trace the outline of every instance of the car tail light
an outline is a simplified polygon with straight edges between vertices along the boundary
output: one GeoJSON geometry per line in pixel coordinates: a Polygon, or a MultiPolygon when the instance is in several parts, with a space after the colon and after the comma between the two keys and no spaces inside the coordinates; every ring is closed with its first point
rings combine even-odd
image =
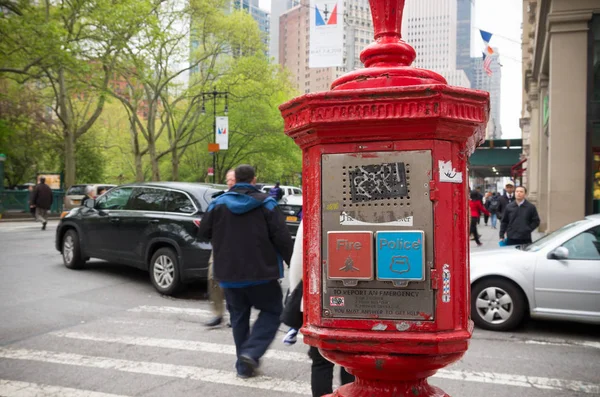
{"type": "Polygon", "coordinates": [[[201,219],[194,219],[193,222],[197,227],[200,227],[201,221],[201,219]]]}

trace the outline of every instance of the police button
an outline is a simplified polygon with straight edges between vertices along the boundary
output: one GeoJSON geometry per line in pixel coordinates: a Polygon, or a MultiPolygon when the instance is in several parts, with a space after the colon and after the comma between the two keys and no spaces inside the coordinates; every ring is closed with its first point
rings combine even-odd
{"type": "Polygon", "coordinates": [[[380,280],[403,281],[423,281],[425,278],[425,244],[423,231],[382,231],[375,234],[376,250],[376,278],[380,280]]]}

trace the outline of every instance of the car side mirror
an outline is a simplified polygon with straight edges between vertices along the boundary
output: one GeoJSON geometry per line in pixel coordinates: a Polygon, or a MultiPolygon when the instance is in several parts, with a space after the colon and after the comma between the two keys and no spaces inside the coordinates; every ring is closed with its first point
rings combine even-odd
{"type": "Polygon", "coordinates": [[[87,199],[84,204],[85,207],[88,208],[93,209],[95,206],[96,201],[93,199],[87,199]]]}
{"type": "Polygon", "coordinates": [[[551,252],[551,255],[553,259],[563,260],[568,259],[569,255],[569,250],[565,247],[559,247],[555,249],[555,250],[551,252]]]}

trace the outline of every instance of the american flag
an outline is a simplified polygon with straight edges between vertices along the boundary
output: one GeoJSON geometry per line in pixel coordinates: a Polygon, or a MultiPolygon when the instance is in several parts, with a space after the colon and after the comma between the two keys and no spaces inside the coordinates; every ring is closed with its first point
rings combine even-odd
{"type": "Polygon", "coordinates": [[[491,67],[492,57],[488,55],[487,57],[485,53],[483,55],[483,68],[489,77],[490,76],[492,75],[492,71],[491,67]]]}
{"type": "Polygon", "coordinates": [[[482,30],[479,31],[484,42],[483,59],[483,68],[489,77],[492,75],[491,65],[492,59],[491,55],[494,54],[494,50],[492,48],[489,43],[493,34],[482,30]]]}

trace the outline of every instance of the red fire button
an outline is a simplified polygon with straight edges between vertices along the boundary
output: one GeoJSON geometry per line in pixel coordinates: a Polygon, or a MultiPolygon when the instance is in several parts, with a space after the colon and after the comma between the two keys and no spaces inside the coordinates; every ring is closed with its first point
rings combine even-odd
{"type": "Polygon", "coordinates": [[[373,232],[367,231],[350,231],[348,232],[328,232],[328,249],[327,274],[329,279],[346,279],[373,280],[374,276],[373,261],[373,232]]]}

